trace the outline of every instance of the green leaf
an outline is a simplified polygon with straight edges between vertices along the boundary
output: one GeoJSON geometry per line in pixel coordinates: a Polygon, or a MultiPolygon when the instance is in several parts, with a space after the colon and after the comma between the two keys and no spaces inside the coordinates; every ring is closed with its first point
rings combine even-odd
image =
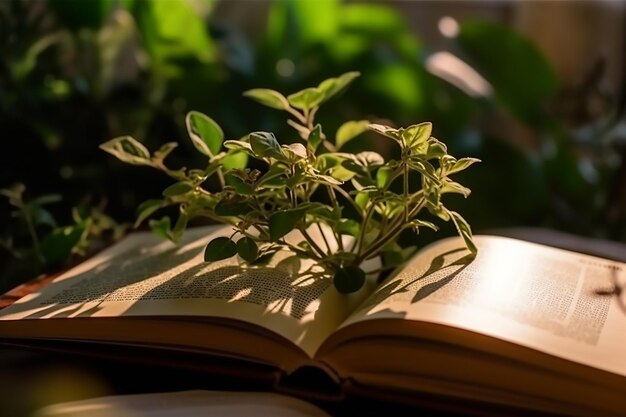
{"type": "Polygon", "coordinates": [[[256,265],[264,265],[268,264],[277,252],[278,251],[271,250],[273,251],[267,251],[262,254],[255,259],[254,261],[250,262],[251,264],[256,265]]]}
{"type": "Polygon", "coordinates": [[[360,76],[359,72],[354,71],[343,74],[340,76],[335,78],[331,78],[323,81],[319,84],[318,89],[323,93],[323,97],[322,101],[325,101],[329,99],[340,92],[345,88],[355,79],[360,76]]]}
{"type": "Polygon", "coordinates": [[[275,164],[270,166],[269,170],[257,181],[257,187],[267,187],[272,188],[283,187],[285,184],[285,180],[284,176],[287,172],[287,168],[282,165],[275,164]]]}
{"type": "MultiPolygon", "coordinates": [[[[198,7],[202,8],[202,2],[192,2],[181,0],[164,0],[160,1],[135,1],[132,8],[134,19],[130,18],[131,23],[136,22],[143,49],[149,56],[150,71],[166,81],[177,76],[185,79],[179,81],[193,82],[199,79],[207,79],[205,74],[212,64],[217,62],[218,52],[210,34],[203,15],[197,11],[198,7]],[[200,76],[194,73],[201,70],[200,76]]],[[[81,1],[79,3],[92,3],[81,1]]],[[[195,87],[192,83],[191,88],[195,87]]],[[[133,36],[135,31],[133,27],[133,36]]]]}
{"type": "Polygon", "coordinates": [[[301,272],[301,259],[298,255],[294,255],[283,259],[275,266],[276,269],[283,272],[289,274],[287,275],[295,276],[301,272]]]}
{"type": "Polygon", "coordinates": [[[428,140],[432,132],[432,123],[428,122],[418,124],[409,126],[402,131],[402,137],[409,148],[414,149],[418,147],[428,140]]]}
{"type": "Polygon", "coordinates": [[[194,190],[194,186],[188,182],[178,182],[168,186],[164,191],[163,189],[162,195],[166,197],[173,197],[185,194],[193,190],[194,190]]]}
{"type": "Polygon", "coordinates": [[[147,165],[152,167],[153,163],[150,159],[150,153],[139,141],[129,136],[124,136],[115,138],[104,143],[99,146],[99,148],[113,155],[123,162],[135,165],[147,165]]]}
{"type": "Polygon", "coordinates": [[[269,132],[254,132],[249,134],[249,142],[255,155],[264,158],[270,157],[284,162],[285,158],[281,147],[273,133],[269,132]]]}
{"type": "Polygon", "coordinates": [[[348,142],[362,133],[368,130],[368,126],[370,125],[369,121],[365,120],[358,121],[348,121],[341,125],[337,131],[335,141],[337,149],[339,149],[348,142]]]}
{"type": "Polygon", "coordinates": [[[220,151],[224,138],[223,132],[219,125],[211,118],[197,111],[192,111],[187,114],[185,121],[188,133],[195,148],[200,152],[206,156],[211,157],[220,151]]]}
{"type": "Polygon", "coordinates": [[[447,180],[443,184],[440,190],[440,194],[449,193],[455,193],[460,194],[467,198],[470,195],[471,191],[470,189],[456,182],[447,180]]]}
{"type": "Polygon", "coordinates": [[[383,251],[381,252],[383,265],[386,267],[395,267],[399,266],[403,264],[412,257],[412,255],[416,252],[417,248],[416,246],[412,246],[408,247],[394,250],[383,251]]]}
{"type": "Polygon", "coordinates": [[[32,207],[32,214],[34,221],[36,225],[46,225],[52,227],[57,227],[56,221],[54,219],[53,215],[47,210],[43,208],[36,205],[31,205],[32,203],[27,206],[32,207]]]}
{"type": "Polygon", "coordinates": [[[392,180],[395,169],[388,166],[383,166],[378,169],[376,176],[376,184],[379,189],[386,189],[390,184],[392,180]]]}
{"type": "Polygon", "coordinates": [[[185,231],[189,218],[187,214],[183,212],[179,216],[171,233],[171,239],[174,243],[178,243],[180,240],[184,231],[185,231]]]}
{"type": "Polygon", "coordinates": [[[137,228],[142,222],[159,209],[168,205],[167,201],[159,199],[150,199],[140,204],[137,209],[137,218],[133,227],[137,228]]]}
{"type": "Polygon", "coordinates": [[[247,152],[252,153],[252,148],[249,142],[247,142],[239,140],[228,140],[224,142],[224,146],[228,149],[247,152]]]}
{"type": "Polygon", "coordinates": [[[356,193],[355,199],[355,203],[364,211],[367,206],[368,202],[370,201],[370,197],[368,192],[360,191],[356,193]]]}
{"type": "Polygon", "coordinates": [[[308,139],[307,141],[313,153],[317,150],[318,146],[322,143],[323,139],[322,129],[320,124],[317,124],[314,128],[309,134],[308,139]]]}
{"type": "Polygon", "coordinates": [[[164,159],[178,146],[178,143],[174,142],[168,142],[163,145],[156,151],[154,153],[152,157],[153,162],[158,163],[163,163],[164,159]]]}
{"type": "Polygon", "coordinates": [[[244,92],[243,95],[252,99],[266,106],[277,109],[281,110],[285,110],[289,108],[289,103],[287,99],[281,93],[274,90],[268,89],[256,88],[258,89],[252,89],[244,92]]]}
{"type": "Polygon", "coordinates": [[[365,282],[365,272],[360,268],[356,266],[346,266],[336,271],[335,275],[333,277],[333,283],[338,292],[345,294],[353,293],[362,288],[365,282]]]}
{"type": "Polygon", "coordinates": [[[253,195],[253,187],[249,184],[243,181],[242,179],[235,175],[225,175],[225,183],[234,188],[239,194],[246,195],[253,195]]]}
{"type": "Polygon", "coordinates": [[[290,232],[295,229],[297,225],[302,219],[306,213],[306,209],[300,208],[293,209],[290,209],[277,212],[271,215],[269,219],[269,227],[270,237],[272,241],[276,241],[290,232]]]}
{"type": "Polygon", "coordinates": [[[455,226],[459,234],[463,239],[465,243],[467,248],[471,253],[475,255],[478,251],[478,250],[473,241],[472,236],[472,232],[470,227],[466,220],[457,212],[446,210],[452,219],[455,226]]]}
{"type": "Polygon", "coordinates": [[[292,94],[287,97],[289,103],[294,107],[303,110],[308,110],[320,104],[324,97],[324,92],[318,88],[307,88],[296,93],[292,94]]]}
{"type": "Polygon", "coordinates": [[[434,158],[439,158],[444,157],[447,153],[447,146],[442,142],[431,136],[428,141],[428,146],[427,153],[426,157],[429,159],[434,158]]]}
{"type": "Polygon", "coordinates": [[[388,137],[400,142],[400,132],[396,129],[385,125],[375,124],[368,124],[367,128],[384,136],[388,137]]]}
{"type": "Polygon", "coordinates": [[[420,226],[421,227],[426,227],[431,229],[435,231],[438,231],[439,229],[434,223],[422,220],[416,219],[409,222],[410,227],[415,228],[417,233],[420,226]]]}
{"type": "Polygon", "coordinates": [[[294,143],[287,145],[282,145],[281,147],[283,150],[283,154],[293,163],[307,158],[307,152],[305,146],[300,143],[294,143]]]}
{"type": "Polygon", "coordinates": [[[85,231],[86,225],[85,221],[73,226],[64,227],[54,230],[41,241],[39,248],[39,252],[43,257],[47,265],[53,265],[57,266],[66,262],[71,254],[73,249],[80,241],[85,231]]]}
{"type": "Polygon", "coordinates": [[[485,21],[465,21],[461,26],[457,40],[459,45],[471,64],[493,87],[496,99],[511,110],[518,117],[532,125],[540,124],[546,122],[547,115],[545,111],[546,105],[556,92],[558,87],[558,77],[548,60],[532,42],[520,32],[501,24],[490,23],[485,21]]]}
{"type": "Polygon", "coordinates": [[[248,156],[246,152],[230,151],[222,158],[221,163],[225,171],[228,171],[234,169],[242,169],[246,167],[248,162],[248,156]]]}
{"type": "Polygon", "coordinates": [[[172,237],[171,232],[171,222],[169,217],[165,216],[158,220],[152,219],[149,221],[149,225],[152,231],[158,236],[164,239],[171,240],[172,237]]]}
{"type": "Polygon", "coordinates": [[[239,201],[221,200],[216,205],[214,211],[219,216],[237,216],[242,215],[248,213],[251,209],[247,202],[243,201],[239,201]]]}
{"type": "Polygon", "coordinates": [[[204,256],[204,260],[207,262],[212,262],[221,260],[229,258],[237,254],[237,245],[230,238],[226,237],[219,237],[214,239],[208,243],[205,249],[204,256]]]}
{"type": "Polygon", "coordinates": [[[343,219],[337,226],[337,233],[349,235],[356,237],[359,235],[360,229],[360,223],[354,220],[350,219],[343,219]]]}
{"type": "Polygon", "coordinates": [[[256,242],[252,238],[248,237],[244,237],[237,241],[237,252],[241,258],[248,262],[254,262],[258,255],[258,247],[256,242]]]}
{"type": "Polygon", "coordinates": [[[448,174],[459,172],[464,170],[473,164],[477,162],[481,162],[480,159],[472,158],[460,158],[460,159],[456,161],[452,167],[448,170],[448,174]]]}

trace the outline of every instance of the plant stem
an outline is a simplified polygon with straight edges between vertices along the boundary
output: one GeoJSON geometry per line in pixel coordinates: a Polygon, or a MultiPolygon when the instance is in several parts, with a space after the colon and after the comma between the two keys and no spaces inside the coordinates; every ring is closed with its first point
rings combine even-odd
{"type": "Polygon", "coordinates": [[[323,251],[316,243],[306,231],[303,227],[299,227],[298,229],[313,249],[318,252],[319,255],[323,258],[329,255],[323,251]]]}
{"type": "Polygon", "coordinates": [[[370,204],[367,210],[364,218],[361,224],[361,229],[356,243],[357,247],[357,256],[359,256],[363,248],[365,236],[365,233],[367,229],[367,225],[373,213],[376,204],[370,204]]]}
{"type": "Polygon", "coordinates": [[[336,185],[330,185],[330,187],[334,190],[340,193],[344,198],[350,202],[352,206],[356,209],[357,212],[363,219],[365,215],[362,209],[362,208],[357,205],[352,198],[345,190],[340,187],[336,185]]]}
{"type": "Polygon", "coordinates": [[[37,260],[40,264],[44,264],[45,260],[40,252],[40,245],[39,241],[34,225],[30,212],[25,207],[21,207],[22,213],[30,236],[32,241],[37,260]]]}
{"type": "Polygon", "coordinates": [[[302,123],[305,124],[307,123],[307,119],[300,113],[294,109],[290,107],[289,107],[285,110],[287,111],[295,117],[302,123]]]}
{"type": "MultiPolygon", "coordinates": [[[[390,241],[399,235],[400,232],[406,227],[406,223],[401,220],[396,222],[394,227],[385,235],[381,237],[372,243],[363,253],[358,255],[356,261],[355,259],[355,264],[359,264],[368,258],[375,253],[390,241]]],[[[426,200],[423,196],[420,201],[413,207],[409,213],[409,218],[411,218],[418,212],[422,209],[425,204],[426,200]]]]}
{"type": "MultiPolygon", "coordinates": [[[[325,187],[329,195],[331,201],[333,205],[333,207],[339,207],[339,204],[335,193],[333,188],[330,186],[326,185],[325,187]]],[[[338,244],[339,250],[343,252],[345,250],[341,236],[342,235],[333,229],[335,235],[335,239],[336,239],[338,244]]]]}
{"type": "Polygon", "coordinates": [[[321,235],[325,245],[327,249],[327,253],[330,253],[331,251],[331,247],[319,222],[317,222],[316,225],[321,235]]]}

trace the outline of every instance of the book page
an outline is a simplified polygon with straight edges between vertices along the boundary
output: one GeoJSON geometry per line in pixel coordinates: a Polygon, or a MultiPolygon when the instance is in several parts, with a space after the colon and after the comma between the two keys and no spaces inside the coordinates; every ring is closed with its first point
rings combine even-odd
{"type": "Polygon", "coordinates": [[[101,317],[183,317],[227,318],[252,323],[274,332],[297,345],[310,356],[328,334],[335,329],[365,296],[365,292],[347,298],[340,295],[333,288],[330,279],[316,279],[302,272],[307,266],[288,253],[278,253],[272,266],[245,268],[239,264],[236,257],[216,262],[204,262],[204,248],[209,241],[220,235],[230,236],[232,229],[223,227],[191,229],[187,231],[181,244],[175,245],[148,233],[133,234],[103,253],[63,275],[41,291],[28,296],[0,312],[0,330],[3,321],[33,319],[101,317]]]}
{"type": "Polygon", "coordinates": [[[397,274],[381,286],[342,327],[363,321],[394,318],[439,323],[492,336],[560,357],[626,376],[626,351],[623,340],[626,329],[626,310],[622,300],[610,295],[601,295],[610,292],[616,282],[626,282],[625,264],[517,240],[490,236],[477,236],[475,240],[479,248],[478,256],[473,260],[460,239],[452,238],[428,247],[397,274]]]}

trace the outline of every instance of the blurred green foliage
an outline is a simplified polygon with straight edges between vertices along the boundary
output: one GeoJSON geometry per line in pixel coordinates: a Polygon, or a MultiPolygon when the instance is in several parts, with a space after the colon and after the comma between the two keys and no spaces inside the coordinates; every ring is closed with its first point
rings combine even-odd
{"type": "MultiPolygon", "coordinates": [[[[265,130],[289,137],[280,117],[260,112],[241,92],[257,86],[291,93],[337,74],[357,70],[363,74],[356,87],[318,115],[318,121],[334,132],[343,120],[368,118],[371,122],[394,120],[400,127],[419,120],[430,121],[436,126],[435,136],[445,137],[452,154],[477,157],[484,162],[460,178],[474,193],[468,204],[461,198],[450,207],[463,213],[478,232],[488,228],[520,225],[549,227],[592,236],[626,240],[626,200],[623,189],[623,148],[617,148],[617,128],[624,115],[617,97],[602,96],[606,111],[589,119],[560,110],[597,93],[592,78],[580,94],[568,94],[543,55],[522,34],[499,24],[476,21],[461,22],[459,33],[450,43],[450,50],[484,77],[492,90],[487,94],[471,94],[429,71],[428,62],[434,54],[410,31],[405,17],[390,5],[334,0],[275,0],[269,3],[266,23],[253,41],[242,29],[215,18],[216,0],[41,0],[7,0],[0,3],[0,122],[4,150],[0,157],[0,188],[21,182],[27,185],[27,201],[52,192],[63,196],[63,200],[48,208],[58,224],[72,224],[72,208],[105,199],[107,214],[121,221],[130,220],[140,202],[159,194],[167,184],[148,170],[134,170],[105,156],[97,145],[121,134],[144,138],[151,149],[184,136],[184,113],[195,109],[211,116],[222,126],[228,139],[236,139],[250,131],[265,130]]],[[[27,244],[29,235],[10,216],[12,206],[0,202],[0,218],[9,219],[0,226],[2,237],[27,244]]],[[[190,144],[171,158],[172,165],[194,167],[203,164],[190,144]]],[[[377,137],[365,135],[349,144],[350,152],[366,146],[383,154],[390,151],[377,137]]],[[[18,276],[15,268],[6,267],[0,274],[18,276]]],[[[4,253],[0,265],[9,265],[10,254],[4,253]]]]}

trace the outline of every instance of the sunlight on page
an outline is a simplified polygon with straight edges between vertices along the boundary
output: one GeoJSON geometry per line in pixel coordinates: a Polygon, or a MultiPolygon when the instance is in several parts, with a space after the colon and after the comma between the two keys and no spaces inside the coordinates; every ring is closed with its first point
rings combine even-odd
{"type": "Polygon", "coordinates": [[[180,246],[165,242],[149,234],[136,234],[62,277],[53,285],[46,288],[40,293],[19,301],[0,313],[0,320],[36,319],[52,319],[82,317],[149,316],[193,316],[226,318],[251,322],[270,330],[297,344],[310,356],[321,343],[372,289],[368,286],[358,293],[345,297],[335,292],[329,277],[321,277],[311,263],[300,259],[287,252],[278,253],[270,266],[243,267],[236,257],[211,263],[204,262],[204,249],[207,243],[219,235],[231,235],[231,228],[188,230],[180,246]]]}
{"type": "Polygon", "coordinates": [[[597,291],[611,285],[614,270],[624,274],[624,265],[597,258],[520,241],[497,237],[480,236],[475,239],[480,250],[473,261],[458,239],[445,240],[426,249],[390,280],[381,286],[357,314],[353,315],[345,324],[380,318],[400,318],[441,323],[490,335],[580,362],[626,374],[626,356],[623,343],[618,336],[626,327],[626,316],[618,306],[614,298],[598,296],[597,291]]]}

